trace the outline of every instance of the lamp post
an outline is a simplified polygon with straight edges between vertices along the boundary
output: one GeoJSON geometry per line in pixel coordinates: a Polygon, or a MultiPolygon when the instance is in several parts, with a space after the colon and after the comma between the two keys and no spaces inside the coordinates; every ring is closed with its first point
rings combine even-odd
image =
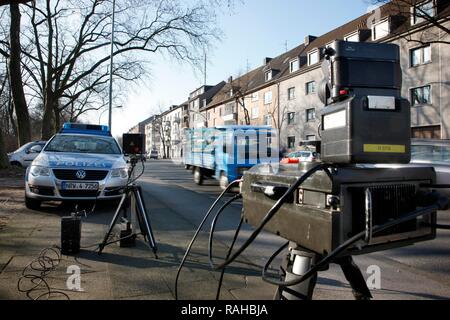
{"type": "MultiPolygon", "coordinates": [[[[109,108],[104,110],[103,111],[100,115],[99,118],[99,125],[101,125],[101,120],[103,115],[108,111],[109,111],[109,108]]],[[[122,106],[119,106],[115,107],[115,109],[121,109],[124,107],[122,106]]]]}
{"type": "Polygon", "coordinates": [[[113,69],[114,55],[113,57],[114,51],[114,43],[115,21],[115,0],[112,0],[112,18],[111,37],[110,58],[110,64],[109,85],[109,127],[112,132],[112,113],[113,85],[113,69]]]}

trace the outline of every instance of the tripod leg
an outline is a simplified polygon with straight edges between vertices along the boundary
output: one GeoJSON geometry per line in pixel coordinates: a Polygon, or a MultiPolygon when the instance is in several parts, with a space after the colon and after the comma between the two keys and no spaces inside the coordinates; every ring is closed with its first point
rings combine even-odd
{"type": "Polygon", "coordinates": [[[373,298],[373,297],[369,289],[360,269],[355,263],[351,256],[348,256],[339,258],[335,262],[340,265],[342,269],[347,280],[351,286],[353,290],[353,294],[356,300],[369,300],[373,298]]]}
{"type": "Polygon", "coordinates": [[[154,253],[156,258],[157,258],[157,248],[150,222],[142,195],[142,191],[141,187],[137,186],[136,187],[133,191],[137,201],[138,209],[140,212],[140,216],[142,217],[146,231],[146,234],[148,242],[154,253]]]}
{"type": "Polygon", "coordinates": [[[116,224],[121,212],[124,208],[123,208],[129,194],[125,193],[122,196],[121,200],[114,216],[108,230],[102,243],[99,248],[99,250],[98,254],[101,255],[108,242],[109,239],[114,227],[116,224]]]}
{"type": "MultiPolygon", "coordinates": [[[[302,249],[291,251],[289,261],[288,260],[289,266],[286,270],[286,275],[285,280],[288,281],[294,280],[309,271],[316,261],[316,254],[311,252],[307,252],[302,249]]],[[[297,285],[290,287],[278,288],[279,295],[282,300],[312,300],[313,295],[317,280],[317,274],[297,285]]]]}

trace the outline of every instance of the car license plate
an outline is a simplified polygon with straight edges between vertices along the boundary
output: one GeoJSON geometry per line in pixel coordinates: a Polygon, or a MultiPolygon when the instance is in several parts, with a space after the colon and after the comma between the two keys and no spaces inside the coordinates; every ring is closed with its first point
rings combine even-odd
{"type": "Polygon", "coordinates": [[[62,185],[62,190],[80,190],[91,191],[95,191],[99,190],[99,184],[97,183],[77,183],[67,182],[63,182],[62,185]]]}

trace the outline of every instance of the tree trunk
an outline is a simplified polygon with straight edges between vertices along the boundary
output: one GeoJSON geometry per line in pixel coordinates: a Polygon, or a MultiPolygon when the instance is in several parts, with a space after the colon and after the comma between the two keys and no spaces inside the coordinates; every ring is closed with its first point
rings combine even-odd
{"type": "Polygon", "coordinates": [[[9,167],[9,162],[5,147],[4,143],[3,134],[3,133],[0,129],[0,169],[5,169],[9,167]]]}
{"type": "Polygon", "coordinates": [[[51,92],[51,88],[47,88],[46,91],[46,95],[44,105],[44,112],[42,124],[42,132],[41,136],[42,140],[49,140],[55,133],[55,115],[54,108],[55,100],[52,90],[51,92]]]}
{"type": "Polygon", "coordinates": [[[21,53],[20,34],[21,16],[18,4],[11,4],[10,7],[11,20],[10,31],[10,49],[9,68],[10,84],[12,93],[12,97],[17,119],[19,145],[21,146],[31,141],[31,131],[29,114],[24,92],[22,79],[21,66],[21,53]]]}

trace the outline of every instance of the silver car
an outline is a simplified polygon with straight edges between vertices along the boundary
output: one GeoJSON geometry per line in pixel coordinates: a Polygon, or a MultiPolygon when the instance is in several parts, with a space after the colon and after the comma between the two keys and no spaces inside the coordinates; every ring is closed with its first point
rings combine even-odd
{"type": "Polygon", "coordinates": [[[35,159],[40,153],[44,147],[46,143],[45,141],[35,141],[24,145],[17,150],[13,152],[8,154],[9,161],[11,165],[25,168],[29,166],[35,159]]]}
{"type": "MultiPolygon", "coordinates": [[[[412,159],[411,164],[418,166],[430,166],[434,167],[437,174],[437,184],[447,185],[450,184],[450,141],[440,140],[424,140],[414,139],[412,145],[412,159]]],[[[450,197],[450,189],[443,189],[439,191],[450,197]]]]}
{"type": "Polygon", "coordinates": [[[54,136],[27,170],[25,178],[25,198],[26,206],[31,209],[38,209],[43,201],[86,200],[105,200],[118,198],[122,196],[124,188],[128,182],[128,167],[121,149],[115,139],[104,131],[72,129],[68,127],[60,133],[54,136]]]}

